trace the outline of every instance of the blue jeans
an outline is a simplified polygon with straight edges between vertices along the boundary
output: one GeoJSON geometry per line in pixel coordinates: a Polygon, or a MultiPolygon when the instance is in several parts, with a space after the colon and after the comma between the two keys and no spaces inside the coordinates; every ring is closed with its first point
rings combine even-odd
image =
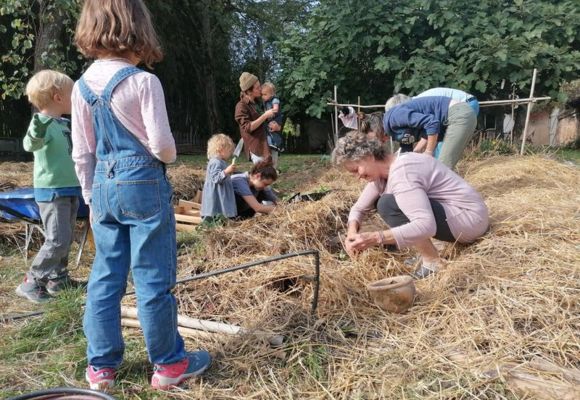
{"type": "Polygon", "coordinates": [[[182,360],[185,356],[183,340],[177,331],[177,308],[175,299],[171,292],[176,280],[176,240],[175,221],[171,202],[172,190],[161,163],[149,157],[136,156],[110,161],[99,161],[95,171],[91,202],[96,254],[89,281],[84,322],[84,331],[88,341],[88,363],[95,368],[117,368],[122,361],[124,349],[120,320],[120,302],[126,288],[128,272],[131,267],[136,292],[138,312],[150,361],[156,364],[168,364],[182,360]]]}

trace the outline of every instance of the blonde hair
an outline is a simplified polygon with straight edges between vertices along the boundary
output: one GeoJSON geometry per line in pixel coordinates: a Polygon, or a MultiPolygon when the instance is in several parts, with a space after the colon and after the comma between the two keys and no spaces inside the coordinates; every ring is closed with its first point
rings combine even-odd
{"type": "Polygon", "coordinates": [[[41,70],[32,76],[26,86],[26,94],[30,103],[38,109],[42,109],[50,105],[54,101],[54,94],[62,94],[64,90],[72,88],[74,84],[73,80],[65,74],[54,70],[41,70]]]}
{"type": "Polygon", "coordinates": [[[235,145],[232,139],[228,136],[222,133],[218,133],[213,135],[208,141],[207,154],[208,159],[215,157],[217,157],[220,150],[234,150],[235,145]]]}
{"type": "Polygon", "coordinates": [[[163,58],[163,54],[155,31],[152,23],[150,13],[142,0],[85,0],[75,33],[75,43],[81,53],[89,58],[98,58],[105,55],[111,55],[125,57],[134,54],[145,64],[149,67],[163,58]]]}
{"type": "Polygon", "coordinates": [[[262,88],[271,91],[272,95],[276,95],[276,88],[274,84],[270,82],[266,82],[262,84],[262,88]]]}

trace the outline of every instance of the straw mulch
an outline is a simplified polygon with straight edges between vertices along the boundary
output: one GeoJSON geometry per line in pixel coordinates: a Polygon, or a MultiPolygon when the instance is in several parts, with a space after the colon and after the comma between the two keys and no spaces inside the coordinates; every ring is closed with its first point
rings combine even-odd
{"type": "Polygon", "coordinates": [[[33,183],[33,172],[32,174],[33,163],[21,162],[0,162],[0,169],[1,173],[0,180],[0,191],[6,191],[21,187],[31,187],[33,183]]]}
{"type": "MultiPolygon", "coordinates": [[[[31,187],[33,183],[33,172],[32,174],[33,163],[19,162],[0,162],[0,191],[7,191],[22,187],[31,187]]],[[[16,246],[23,242],[24,229],[24,225],[20,224],[8,223],[0,221],[0,245],[5,246],[16,246]]],[[[35,235],[35,242],[38,242],[37,238],[35,235]]]]}
{"type": "Polygon", "coordinates": [[[203,189],[203,184],[205,176],[205,171],[202,169],[193,169],[192,167],[185,164],[181,164],[174,166],[170,166],[167,171],[168,178],[172,184],[174,192],[174,198],[176,199],[189,200],[187,201],[193,200],[198,190],[203,189]]]}
{"type": "Polygon", "coordinates": [[[373,305],[365,288],[369,282],[410,271],[403,262],[408,252],[389,253],[374,249],[352,260],[345,257],[337,240],[337,231],[343,232],[347,213],[363,185],[340,171],[330,170],[319,183],[337,190],[318,202],[283,206],[275,214],[202,232],[198,249],[182,248],[178,274],[182,276],[246,262],[281,253],[314,248],[321,251],[322,285],[317,317],[308,316],[313,286],[307,276],[313,273],[312,259],[301,257],[177,286],[176,291],[181,313],[286,335],[284,347],[275,349],[256,336],[203,338],[188,345],[207,347],[217,358],[214,368],[201,382],[190,385],[188,394],[210,398],[343,398],[461,398],[500,399],[518,396],[541,399],[580,399],[580,348],[579,193],[580,173],[577,169],[543,157],[499,157],[461,165],[465,178],[484,194],[492,216],[491,232],[471,246],[448,246],[445,252],[448,261],[444,270],[432,278],[417,282],[418,298],[407,314],[386,314],[373,305]]]}

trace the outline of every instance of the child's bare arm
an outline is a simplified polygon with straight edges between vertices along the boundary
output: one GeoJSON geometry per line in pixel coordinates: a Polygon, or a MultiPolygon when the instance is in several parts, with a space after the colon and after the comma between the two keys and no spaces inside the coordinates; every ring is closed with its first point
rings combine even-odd
{"type": "Polygon", "coordinates": [[[276,114],[278,114],[279,113],[280,105],[279,103],[274,103],[272,107],[272,111],[273,109],[276,114]]]}

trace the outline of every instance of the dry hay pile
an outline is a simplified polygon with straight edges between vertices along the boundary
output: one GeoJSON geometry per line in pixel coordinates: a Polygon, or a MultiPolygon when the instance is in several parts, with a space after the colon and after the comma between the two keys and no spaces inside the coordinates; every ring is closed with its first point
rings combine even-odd
{"type": "MultiPolygon", "coordinates": [[[[175,199],[182,199],[189,200],[193,199],[198,190],[202,189],[204,173],[203,169],[196,169],[183,164],[175,166],[168,167],[168,175],[174,189],[175,199]]],[[[15,162],[2,162],[0,165],[0,192],[22,187],[31,187],[33,184],[33,163],[15,162]]],[[[22,245],[24,233],[24,225],[20,224],[0,222],[0,244],[11,247],[22,245]]],[[[35,235],[32,248],[37,248],[41,241],[41,235],[35,235]]]]}
{"type": "Polygon", "coordinates": [[[170,166],[166,172],[173,187],[175,199],[190,200],[194,198],[197,191],[203,189],[203,182],[205,175],[205,171],[202,169],[195,169],[185,164],[181,164],[174,166],[170,166]]]}
{"type": "MultiPolygon", "coordinates": [[[[0,162],[0,191],[7,191],[23,187],[31,187],[33,184],[33,163],[17,162],[0,162]]],[[[21,242],[21,237],[24,233],[24,226],[21,224],[8,223],[0,221],[0,244],[12,247],[21,242]]]]}
{"type": "Polygon", "coordinates": [[[19,162],[0,162],[0,191],[6,191],[21,187],[31,187],[33,184],[33,163],[19,162]]]}
{"type": "Polygon", "coordinates": [[[216,365],[200,385],[190,386],[190,393],[211,398],[511,398],[515,395],[541,399],[571,399],[580,397],[580,296],[578,200],[579,170],[545,158],[498,158],[462,165],[467,180],[484,194],[492,216],[491,232],[471,246],[449,246],[446,252],[450,260],[437,276],[417,282],[418,297],[414,306],[405,315],[383,313],[372,304],[365,288],[369,282],[409,271],[402,261],[408,254],[372,250],[351,261],[343,255],[336,243],[336,230],[343,230],[347,213],[362,185],[338,170],[330,170],[320,183],[337,190],[318,202],[286,205],[275,214],[203,232],[201,241],[207,255],[203,260],[194,252],[180,256],[179,276],[235,265],[280,253],[315,248],[321,251],[322,279],[318,316],[311,318],[308,313],[314,285],[304,276],[312,273],[312,259],[302,257],[180,285],[176,290],[181,314],[212,319],[287,335],[283,348],[270,348],[261,338],[252,336],[204,338],[189,344],[204,346],[217,355],[216,365]]]}

